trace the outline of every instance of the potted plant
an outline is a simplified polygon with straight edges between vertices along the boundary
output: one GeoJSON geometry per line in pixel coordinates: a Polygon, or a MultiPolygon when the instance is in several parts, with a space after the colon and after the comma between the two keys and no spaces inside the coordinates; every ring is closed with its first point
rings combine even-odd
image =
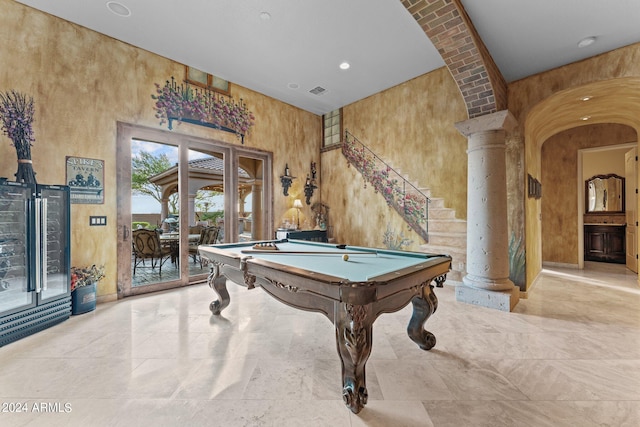
{"type": "Polygon", "coordinates": [[[71,267],[71,289],[72,315],[81,314],[95,309],[96,305],[96,290],[98,282],[105,277],[104,270],[104,266],[96,266],[95,264],[90,267],[71,267]]]}

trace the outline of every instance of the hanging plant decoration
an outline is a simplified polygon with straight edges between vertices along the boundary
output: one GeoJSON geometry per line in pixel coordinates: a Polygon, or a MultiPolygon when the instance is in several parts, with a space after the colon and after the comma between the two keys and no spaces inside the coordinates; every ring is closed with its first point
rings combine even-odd
{"type": "Polygon", "coordinates": [[[253,124],[254,116],[247,108],[241,98],[239,103],[230,98],[207,89],[193,88],[187,83],[178,84],[172,76],[163,87],[156,83],[156,94],[150,96],[156,101],[154,106],[156,117],[160,120],[160,124],[168,123],[168,127],[172,130],[172,121],[184,122],[206,126],[237,134],[244,143],[244,137],[249,131],[253,124]]]}
{"type": "Polygon", "coordinates": [[[0,93],[0,118],[2,121],[2,131],[12,142],[17,152],[18,169],[15,175],[18,182],[36,183],[35,175],[32,164],[31,155],[31,148],[32,144],[35,140],[32,126],[35,112],[34,101],[32,97],[13,90],[4,93],[0,93]]]}

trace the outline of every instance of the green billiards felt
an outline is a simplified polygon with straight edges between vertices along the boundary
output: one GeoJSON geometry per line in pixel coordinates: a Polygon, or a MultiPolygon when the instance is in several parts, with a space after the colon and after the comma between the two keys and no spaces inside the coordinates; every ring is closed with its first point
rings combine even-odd
{"type": "MultiPolygon", "coordinates": [[[[337,277],[354,282],[362,282],[389,273],[422,264],[432,256],[413,252],[392,251],[380,249],[356,247],[346,245],[343,249],[339,249],[337,245],[323,243],[300,241],[275,242],[277,247],[282,253],[263,253],[259,251],[251,252],[250,257],[288,266],[337,277]],[[348,253],[349,261],[344,261],[342,257],[344,253],[348,253]],[[286,253],[297,251],[306,253],[286,253]],[[317,252],[317,254],[311,254],[307,252],[317,252]]],[[[253,244],[240,244],[220,245],[224,248],[236,251],[252,248],[253,244]]]]}

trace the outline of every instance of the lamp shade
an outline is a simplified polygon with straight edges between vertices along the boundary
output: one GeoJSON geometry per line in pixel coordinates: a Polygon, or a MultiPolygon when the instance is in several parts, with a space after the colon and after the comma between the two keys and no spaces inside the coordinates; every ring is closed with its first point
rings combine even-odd
{"type": "Polygon", "coordinates": [[[302,203],[300,199],[295,199],[294,202],[293,207],[297,209],[301,209],[303,207],[302,203]]]}

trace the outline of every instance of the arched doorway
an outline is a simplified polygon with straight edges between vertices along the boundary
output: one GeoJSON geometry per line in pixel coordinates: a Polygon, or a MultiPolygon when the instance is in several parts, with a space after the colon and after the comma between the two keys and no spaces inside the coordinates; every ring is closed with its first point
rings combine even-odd
{"type": "Polygon", "coordinates": [[[637,145],[637,135],[634,129],[626,125],[610,123],[603,123],[568,129],[552,136],[541,147],[541,181],[548,191],[544,191],[541,200],[541,237],[543,266],[553,266],[582,269],[584,265],[584,225],[594,223],[625,224],[624,208],[621,212],[587,212],[585,204],[585,181],[596,175],[614,174],[625,177],[625,153],[637,145]]]}
{"type": "MultiPolygon", "coordinates": [[[[547,140],[560,132],[586,125],[611,124],[625,125],[633,129],[637,135],[640,128],[640,78],[633,77],[607,80],[593,83],[559,92],[541,102],[531,109],[525,122],[525,153],[526,173],[538,179],[542,176],[542,169],[547,166],[542,164],[542,147],[547,140]]],[[[526,266],[527,290],[542,270],[542,199],[527,198],[525,202],[526,266]]],[[[542,198],[544,198],[545,186],[543,181],[542,198]]],[[[549,191],[552,191],[552,185],[548,185],[549,191]]]]}

